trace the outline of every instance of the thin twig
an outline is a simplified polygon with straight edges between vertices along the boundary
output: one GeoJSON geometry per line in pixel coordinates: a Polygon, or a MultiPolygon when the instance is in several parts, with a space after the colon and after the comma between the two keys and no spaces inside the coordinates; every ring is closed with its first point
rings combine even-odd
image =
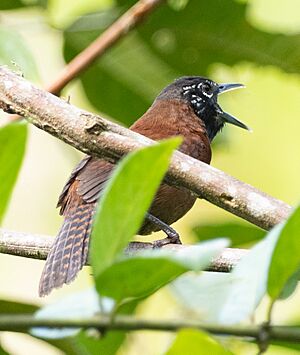
{"type": "MultiPolygon", "coordinates": [[[[140,319],[130,316],[120,315],[116,315],[112,321],[110,317],[106,315],[99,315],[92,317],[81,319],[76,318],[60,319],[47,318],[43,319],[26,314],[22,315],[0,315],[0,331],[26,331],[33,327],[61,328],[65,327],[72,328],[85,328],[83,329],[93,328],[105,330],[113,330],[136,331],[140,330],[169,331],[173,332],[186,328],[203,330],[215,335],[228,335],[240,337],[247,337],[257,339],[261,333],[261,326],[250,325],[248,326],[230,326],[214,324],[205,324],[195,320],[160,320],[140,319]]],[[[300,342],[300,327],[278,326],[273,326],[268,329],[270,339],[298,343],[300,342]]]]}
{"type": "MultiPolygon", "coordinates": [[[[45,260],[49,252],[55,237],[43,235],[36,235],[0,229],[0,253],[36,259],[45,260]]],[[[247,254],[247,250],[241,249],[232,249],[228,248],[223,251],[221,255],[214,259],[206,271],[225,272],[229,272],[233,269],[243,256],[247,254]]],[[[153,244],[149,242],[130,242],[125,251],[128,254],[133,254],[139,251],[153,248],[153,244]]],[[[182,245],[174,244],[165,246],[162,248],[173,249],[175,252],[184,248],[193,248],[193,245],[182,245]]]]}
{"type": "Polygon", "coordinates": [[[60,91],[72,80],[88,67],[98,58],[102,55],[113,45],[127,34],[131,29],[135,27],[160,4],[164,0],[140,0],[116,21],[93,42],[84,50],[75,57],[70,63],[65,66],[63,70],[59,75],[57,79],[53,81],[50,85],[46,87],[46,90],[56,95],[59,95],[60,91]]]}
{"type": "MultiPolygon", "coordinates": [[[[132,150],[140,148],[155,142],[141,135],[86,111],[81,110],[51,94],[35,87],[29,82],[13,73],[5,67],[0,67],[0,107],[6,112],[12,111],[25,117],[29,122],[87,154],[115,161],[132,150]]],[[[291,211],[291,207],[285,203],[270,196],[249,185],[242,182],[206,164],[177,151],[173,155],[167,175],[165,180],[170,184],[188,189],[200,198],[203,198],[216,205],[266,230],[286,219],[291,211]]]]}

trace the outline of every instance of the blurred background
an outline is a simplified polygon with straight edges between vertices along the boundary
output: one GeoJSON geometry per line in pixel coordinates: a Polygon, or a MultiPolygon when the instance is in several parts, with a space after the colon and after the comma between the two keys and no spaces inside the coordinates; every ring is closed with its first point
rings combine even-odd
{"type": "MultiPolygon", "coordinates": [[[[212,165],[292,205],[299,203],[300,141],[300,59],[300,4],[297,0],[201,1],[174,0],[156,9],[144,23],[111,49],[85,73],[63,90],[62,96],[75,105],[97,113],[128,126],[145,111],[162,88],[177,77],[184,75],[205,75],[218,82],[242,82],[247,88],[221,96],[220,101],[223,108],[237,117],[253,129],[252,133],[231,126],[225,128],[214,144],[212,165]]],[[[132,1],[94,0],[62,0],[34,1],[0,0],[0,63],[9,65],[15,70],[23,72],[25,77],[44,87],[56,78],[66,63],[84,48],[133,3],[132,1]]],[[[55,235],[62,221],[55,207],[59,193],[74,166],[80,159],[81,153],[29,125],[25,159],[3,223],[4,228],[31,233],[55,235]]],[[[33,303],[38,305],[50,303],[64,295],[88,287],[91,283],[88,267],[83,271],[75,282],[43,299],[38,298],[37,290],[43,262],[0,254],[0,295],[2,299],[33,303]]],[[[237,223],[246,229],[249,225],[230,214],[200,199],[190,213],[174,225],[186,244],[214,236],[232,236],[235,245],[244,245],[264,235],[257,229],[250,229],[249,234],[234,230],[237,223]],[[227,226],[226,235],[219,235],[219,224],[227,226]]],[[[128,337],[118,354],[161,354],[171,342],[173,335],[165,333],[139,332],[128,337]]],[[[1,344],[11,354],[61,354],[60,350],[25,334],[1,333],[0,338],[1,344]]],[[[176,316],[180,311],[168,290],[164,288],[138,307],[138,313],[151,315],[176,316]]],[[[274,320],[283,323],[300,321],[300,290],[281,306],[277,305],[274,320]]],[[[235,342],[234,349],[237,354],[256,354],[256,347],[235,342]]],[[[298,354],[297,350],[270,347],[269,354],[298,354]]],[[[264,311],[264,301],[256,315],[259,320],[264,311]]],[[[161,238],[158,232],[153,238],[161,238]]]]}

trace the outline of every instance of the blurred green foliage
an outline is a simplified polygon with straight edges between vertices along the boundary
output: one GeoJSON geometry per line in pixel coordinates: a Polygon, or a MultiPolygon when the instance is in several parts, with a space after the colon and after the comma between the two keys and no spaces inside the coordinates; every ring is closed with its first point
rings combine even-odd
{"type": "Polygon", "coordinates": [[[219,343],[213,339],[207,334],[201,331],[192,330],[183,330],[179,331],[175,340],[165,355],[177,355],[181,354],[194,355],[205,355],[209,354],[218,355],[229,355],[233,353],[226,349],[219,343]]]}
{"type": "MultiPolygon", "coordinates": [[[[167,5],[162,5],[140,26],[112,48],[78,78],[88,102],[101,112],[128,126],[147,109],[159,91],[176,77],[183,75],[210,75],[215,67],[214,76],[223,78],[235,76],[249,78],[251,70],[256,70],[255,83],[262,101],[256,100],[256,108],[252,106],[253,93],[250,86],[248,103],[242,96],[238,110],[245,116],[262,114],[255,121],[259,128],[256,137],[262,135],[261,145],[250,150],[255,159],[244,148],[248,138],[240,137],[239,150],[243,164],[234,164],[228,169],[252,180],[258,175],[265,177],[263,189],[268,188],[274,178],[280,176],[278,194],[284,196],[285,189],[298,182],[299,176],[289,176],[287,164],[297,167],[299,155],[295,149],[298,135],[297,127],[299,108],[295,107],[293,97],[295,88],[299,89],[299,79],[282,73],[300,73],[299,28],[294,26],[293,34],[283,34],[273,25],[272,33],[266,30],[270,25],[252,16],[260,1],[224,1],[170,0],[167,5]],[[284,83],[289,82],[289,92],[281,91],[281,86],[272,88],[274,81],[261,75],[264,71],[284,83]],[[274,127],[278,127],[279,138],[272,137],[274,127]],[[282,116],[276,116],[278,108],[283,108],[282,116]],[[248,170],[248,161],[256,164],[248,170]],[[276,96],[267,96],[270,91],[276,96]]],[[[249,225],[232,222],[210,224],[206,221],[194,229],[200,241],[224,237],[231,238],[232,247],[257,242],[231,274],[188,273],[177,277],[188,270],[202,270],[223,244],[216,241],[202,245],[195,257],[189,253],[175,260],[172,255],[144,255],[120,259],[119,252],[138,228],[154,190],[166,166],[169,153],[155,161],[161,169],[155,168],[150,173],[140,168],[150,166],[145,157],[133,162],[131,174],[124,173],[120,165],[118,177],[122,183],[118,187],[115,180],[107,191],[107,206],[100,213],[92,247],[94,275],[98,291],[120,302],[128,298],[139,298],[123,307],[115,307],[114,312],[133,313],[138,303],[147,304],[148,296],[176,278],[176,282],[172,284],[172,295],[176,297],[176,308],[186,316],[208,321],[229,324],[247,321],[254,313],[267,292],[276,300],[294,294],[299,276],[298,234],[300,220],[298,208],[287,223],[273,230],[263,240],[264,232],[249,225]],[[132,189],[140,182],[147,193],[139,195],[139,202],[133,198],[132,189]],[[117,212],[114,207],[121,188],[125,202],[117,212]],[[129,208],[142,204],[144,208],[129,214],[129,208]],[[130,225],[123,234],[120,222],[130,225]],[[195,266],[193,259],[203,263],[195,266]],[[152,180],[153,184],[148,190],[148,185],[152,180]],[[145,174],[138,176],[137,171],[145,174]]],[[[0,40],[0,64],[5,64],[34,81],[38,80],[37,64],[47,73],[54,69],[47,66],[47,59],[39,48],[28,48],[28,38],[40,36],[43,50],[50,44],[49,34],[59,37],[56,58],[69,61],[80,52],[135,1],[113,0],[51,0],[0,0],[1,19],[0,40]],[[28,12],[31,21],[37,21],[37,13],[45,21],[39,31],[32,30],[25,39],[20,33],[28,24],[21,22],[21,30],[12,22],[5,22],[6,14],[11,12],[14,18],[28,12]]],[[[27,137],[27,129],[25,124],[13,124],[0,128],[0,220],[4,216],[22,163],[27,137]]],[[[127,354],[125,350],[118,351],[126,338],[124,332],[109,332],[98,340],[89,336],[88,332],[82,332],[69,338],[45,340],[67,354],[127,354]]],[[[226,342],[226,349],[213,338],[201,332],[186,330],[180,332],[166,354],[180,355],[184,353],[199,354],[205,353],[230,354],[231,344],[226,342]]],[[[33,313],[38,307],[30,304],[1,300],[0,313],[33,313]]],[[[299,5],[285,2],[286,10],[298,13],[299,5]]],[[[67,305],[56,309],[56,315],[66,316],[67,305]]],[[[141,341],[149,354],[155,343],[141,341]]],[[[298,349],[296,345],[276,342],[282,347],[298,349]]],[[[270,12],[278,8],[279,4],[269,1],[270,12]]],[[[1,341],[0,354],[7,354],[5,344],[1,341]]],[[[17,226],[21,216],[16,214],[14,218],[17,226]]],[[[271,348],[270,354],[281,354],[282,349],[277,353],[271,348]]],[[[230,142],[229,149],[231,155],[234,143],[230,142]]],[[[32,172],[26,183],[34,177],[32,172]]],[[[45,315],[50,315],[46,306],[45,315]]],[[[300,198],[294,194],[294,201],[300,198]]],[[[153,154],[159,156],[162,152],[153,154]]]]}
{"type": "MultiPolygon", "coordinates": [[[[290,36],[270,34],[258,30],[251,26],[245,18],[246,5],[232,1],[213,0],[209,2],[194,0],[190,0],[181,12],[167,6],[162,6],[160,10],[153,13],[149,19],[124,40],[116,45],[98,62],[84,73],[81,77],[82,84],[89,99],[97,109],[126,124],[130,124],[148,108],[159,91],[172,80],[177,77],[185,75],[207,75],[209,67],[215,63],[223,63],[229,65],[233,65],[242,61],[252,62],[261,65],[274,65],[288,72],[299,72],[300,68],[298,58],[300,54],[298,44],[300,40],[300,35],[290,36]],[[287,51],[290,55],[286,56],[287,51]]],[[[64,54],[67,62],[80,52],[105,29],[108,22],[112,22],[122,9],[116,7],[105,12],[88,15],[80,18],[64,31],[64,54]]],[[[120,1],[120,5],[128,6],[128,2],[120,1]]]]}
{"type": "Polygon", "coordinates": [[[292,293],[298,284],[293,279],[291,287],[291,279],[296,272],[296,280],[299,280],[300,252],[299,234],[300,228],[300,205],[293,212],[283,227],[281,231],[270,262],[270,265],[268,281],[268,293],[272,300],[275,300],[283,294],[287,297],[285,289],[288,285],[288,296],[292,293]]]}
{"type": "Polygon", "coordinates": [[[248,225],[244,223],[240,223],[228,222],[229,223],[209,224],[202,224],[194,228],[193,230],[197,236],[197,238],[201,241],[213,239],[220,236],[225,236],[230,239],[232,247],[240,246],[257,241],[263,238],[266,232],[253,225],[248,225]]]}

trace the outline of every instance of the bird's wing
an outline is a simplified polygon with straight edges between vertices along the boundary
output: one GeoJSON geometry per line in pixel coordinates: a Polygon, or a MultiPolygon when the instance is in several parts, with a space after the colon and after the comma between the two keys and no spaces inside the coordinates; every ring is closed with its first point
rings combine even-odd
{"type": "Polygon", "coordinates": [[[60,213],[63,215],[67,215],[72,206],[73,202],[79,198],[81,202],[89,204],[97,201],[106,183],[109,178],[114,167],[114,164],[108,162],[102,159],[93,158],[89,156],[85,156],[72,172],[70,177],[65,186],[59,198],[57,207],[61,207],[60,213]],[[74,183],[76,180],[76,190],[70,188],[74,183]]]}

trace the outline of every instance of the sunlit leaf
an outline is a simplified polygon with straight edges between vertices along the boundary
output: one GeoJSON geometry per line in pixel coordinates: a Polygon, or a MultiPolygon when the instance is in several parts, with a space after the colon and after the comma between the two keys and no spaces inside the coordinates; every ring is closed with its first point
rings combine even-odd
{"type": "Polygon", "coordinates": [[[273,250],[276,243],[281,226],[279,225],[272,230],[265,239],[254,246],[240,261],[230,274],[196,275],[185,275],[178,279],[172,288],[175,295],[187,309],[192,309],[200,315],[202,321],[209,322],[216,322],[226,324],[232,324],[247,320],[253,313],[266,292],[268,271],[273,250]]]}
{"type": "MultiPolygon", "coordinates": [[[[59,318],[64,319],[80,317],[90,317],[102,311],[105,312],[110,312],[114,306],[113,300],[106,298],[101,299],[101,304],[97,292],[93,289],[88,289],[88,290],[70,295],[61,299],[60,301],[46,306],[37,311],[34,318],[41,319],[55,319],[59,318]],[[100,308],[100,303],[103,309],[100,308]]],[[[31,334],[38,337],[52,339],[57,339],[76,335],[81,329],[71,328],[58,329],[52,328],[37,328],[39,327],[31,329],[31,334]]]]}
{"type": "Polygon", "coordinates": [[[300,264],[300,245],[299,241],[300,221],[300,205],[293,212],[281,229],[278,240],[273,253],[270,265],[268,280],[268,293],[273,300],[279,297],[282,293],[287,283],[290,289],[291,286],[290,279],[299,270],[300,264]]]}
{"type": "Polygon", "coordinates": [[[209,355],[207,354],[216,355],[228,355],[232,354],[229,350],[225,349],[220,343],[208,334],[199,330],[195,330],[189,329],[187,330],[181,330],[177,335],[175,340],[165,355],[181,355],[185,354],[202,355],[209,355]]]}
{"type": "Polygon", "coordinates": [[[97,290],[101,286],[98,279],[101,272],[113,262],[117,255],[121,253],[130,240],[138,231],[142,223],[156,191],[167,169],[172,152],[179,145],[180,138],[174,138],[137,151],[128,155],[118,164],[101,197],[96,214],[93,230],[91,246],[91,258],[93,270],[93,275],[95,279],[97,290]]]}
{"type": "Polygon", "coordinates": [[[224,304],[227,299],[232,287],[237,284],[240,280],[232,275],[231,273],[221,273],[213,272],[215,273],[208,272],[210,273],[195,274],[191,273],[185,274],[180,277],[173,282],[170,287],[175,298],[183,308],[189,312],[193,312],[202,322],[211,323],[218,323],[220,319],[220,313],[224,304]]]}
{"type": "Polygon", "coordinates": [[[27,135],[27,126],[23,123],[15,123],[0,127],[0,179],[1,182],[0,187],[0,224],[6,210],[21,166],[24,155],[27,135]]]}

